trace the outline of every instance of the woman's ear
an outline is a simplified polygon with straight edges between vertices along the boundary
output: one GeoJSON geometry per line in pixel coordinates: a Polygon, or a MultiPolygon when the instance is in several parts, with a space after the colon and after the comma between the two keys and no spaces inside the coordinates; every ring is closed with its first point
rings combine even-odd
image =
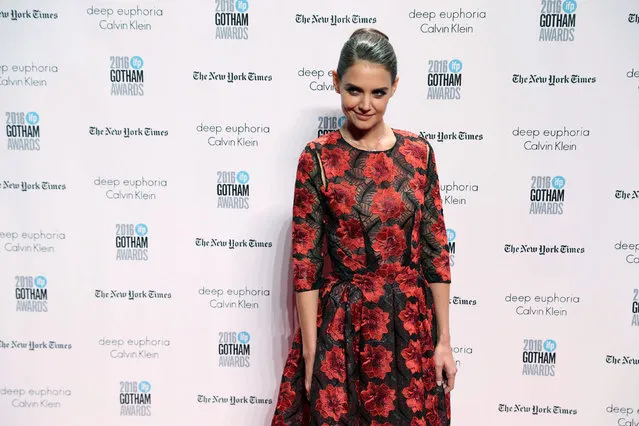
{"type": "Polygon", "coordinates": [[[397,86],[399,81],[399,77],[396,77],[394,82],[393,83],[391,87],[391,96],[393,96],[397,88],[397,86]]]}
{"type": "Polygon", "coordinates": [[[340,81],[338,76],[336,70],[331,70],[333,82],[334,88],[336,93],[340,93],[339,84],[340,81]]]}

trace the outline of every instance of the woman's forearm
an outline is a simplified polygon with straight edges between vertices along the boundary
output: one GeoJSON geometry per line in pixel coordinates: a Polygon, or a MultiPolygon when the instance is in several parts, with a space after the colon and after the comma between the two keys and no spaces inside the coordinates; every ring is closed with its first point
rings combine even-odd
{"type": "Polygon", "coordinates": [[[303,357],[314,356],[316,348],[317,338],[317,317],[319,290],[310,290],[296,293],[296,299],[302,337],[303,357]]]}
{"type": "Polygon", "coordinates": [[[450,332],[449,311],[450,289],[450,284],[444,283],[432,283],[430,285],[434,297],[435,311],[437,323],[437,331],[438,335],[437,338],[438,344],[450,345],[450,332]]]}

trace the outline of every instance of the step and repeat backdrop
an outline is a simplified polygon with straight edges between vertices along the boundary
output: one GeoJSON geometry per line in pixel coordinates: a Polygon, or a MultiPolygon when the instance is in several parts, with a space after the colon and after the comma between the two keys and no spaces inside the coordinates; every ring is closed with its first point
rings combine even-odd
{"type": "Polygon", "coordinates": [[[342,44],[357,27],[376,27],[389,35],[399,57],[399,87],[386,116],[391,126],[420,134],[431,142],[436,153],[453,267],[450,306],[453,346],[459,372],[453,399],[453,424],[634,426],[639,424],[639,172],[639,2],[631,0],[597,2],[584,0],[329,1],[319,2],[234,0],[182,1],[17,1],[0,0],[0,106],[3,132],[0,138],[0,424],[9,426],[136,425],[268,425],[274,410],[280,378],[296,320],[290,267],[292,196],[298,155],[309,140],[338,128],[343,119],[331,79],[342,44]]]}

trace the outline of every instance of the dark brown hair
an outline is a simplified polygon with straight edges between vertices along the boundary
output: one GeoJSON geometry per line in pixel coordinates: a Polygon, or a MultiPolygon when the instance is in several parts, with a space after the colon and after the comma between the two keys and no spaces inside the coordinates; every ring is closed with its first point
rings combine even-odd
{"type": "Polygon", "coordinates": [[[340,79],[349,67],[353,65],[358,60],[362,60],[381,65],[385,67],[391,75],[391,81],[394,82],[397,75],[397,59],[393,48],[389,41],[389,38],[381,31],[371,28],[360,28],[353,32],[349,39],[345,43],[342,48],[337,68],[337,74],[340,79]]]}

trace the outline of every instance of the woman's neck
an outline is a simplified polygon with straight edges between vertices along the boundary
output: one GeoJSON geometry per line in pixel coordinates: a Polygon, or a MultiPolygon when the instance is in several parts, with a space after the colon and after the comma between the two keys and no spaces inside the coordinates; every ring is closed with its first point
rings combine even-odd
{"type": "Polygon", "coordinates": [[[374,144],[381,139],[380,138],[384,137],[387,131],[386,123],[382,120],[370,129],[364,130],[360,129],[353,125],[350,121],[346,121],[345,127],[348,132],[352,138],[363,143],[374,144]]]}

